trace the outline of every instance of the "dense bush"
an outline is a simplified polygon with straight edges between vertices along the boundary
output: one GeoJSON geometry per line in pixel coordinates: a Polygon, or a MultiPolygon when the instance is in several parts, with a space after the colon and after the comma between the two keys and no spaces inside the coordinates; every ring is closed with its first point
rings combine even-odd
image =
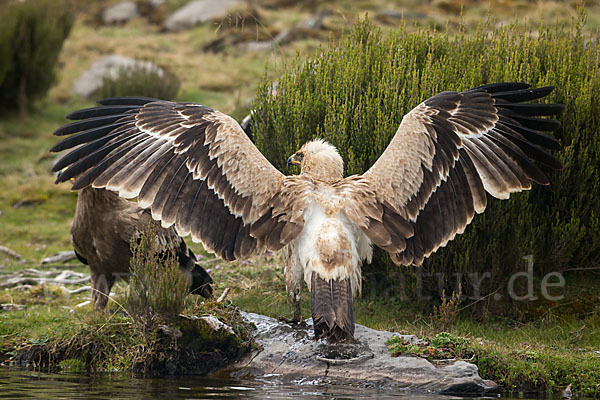
{"type": "Polygon", "coordinates": [[[115,77],[108,76],[103,79],[103,85],[99,91],[101,98],[125,96],[140,96],[156,98],[167,100],[172,100],[177,94],[180,86],[180,82],[178,78],[167,70],[163,68],[159,69],[153,68],[133,67],[131,68],[121,68],[115,77]]]}
{"type": "Polygon", "coordinates": [[[174,319],[180,314],[185,305],[185,299],[189,292],[189,281],[185,274],[182,274],[173,249],[163,250],[154,225],[150,225],[141,235],[138,239],[133,238],[131,245],[133,256],[131,260],[130,271],[129,291],[125,302],[125,308],[132,317],[144,327],[152,329],[156,327],[157,323],[174,319]]]}
{"type": "Polygon", "coordinates": [[[73,21],[73,15],[67,0],[37,0],[13,1],[9,0],[0,3],[0,61],[0,110],[19,109],[21,116],[25,115],[27,105],[33,100],[46,94],[54,81],[53,69],[64,41],[69,34],[73,21]]]}
{"type": "MultiPolygon", "coordinates": [[[[581,269],[591,279],[599,279],[591,272],[600,265],[600,134],[600,82],[599,75],[600,47],[596,38],[587,38],[580,32],[585,19],[583,15],[569,27],[541,27],[535,30],[513,26],[492,30],[484,24],[473,34],[460,33],[454,36],[427,30],[409,33],[404,26],[386,38],[366,20],[358,23],[345,42],[322,50],[314,59],[297,65],[280,78],[277,96],[272,95],[270,82],[263,83],[254,104],[253,129],[258,146],[273,164],[284,171],[287,157],[296,151],[303,142],[321,136],[338,147],[345,161],[347,174],[360,174],[369,168],[384,150],[398,127],[403,115],[426,98],[444,90],[463,90],[487,83],[509,81],[525,81],[536,87],[554,85],[557,89],[543,101],[566,104],[566,110],[559,118],[564,126],[554,134],[560,139],[561,150],[557,155],[565,167],[562,171],[545,170],[551,180],[549,188],[534,184],[531,191],[512,195],[509,201],[499,201],[488,196],[488,206],[483,215],[477,216],[465,232],[425,261],[421,268],[393,266],[385,254],[378,251],[374,267],[366,268],[365,291],[375,288],[378,294],[385,290],[401,294],[412,300],[439,297],[444,288],[449,296],[462,283],[463,293],[467,298],[485,300],[476,302],[479,309],[519,316],[524,302],[496,301],[507,298],[507,284],[512,274],[528,270],[524,256],[533,255],[536,296],[540,296],[540,282],[548,272],[581,269]],[[477,287],[476,282],[485,271],[490,273],[477,287]],[[376,284],[368,272],[376,273],[380,281],[376,284]]],[[[526,290],[526,278],[516,279],[515,292],[520,295],[526,290]]]]}

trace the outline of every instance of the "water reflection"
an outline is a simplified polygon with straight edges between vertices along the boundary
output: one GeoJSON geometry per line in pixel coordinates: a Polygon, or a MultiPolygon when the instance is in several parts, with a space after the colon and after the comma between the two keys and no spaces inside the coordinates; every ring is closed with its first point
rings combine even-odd
{"type": "Polygon", "coordinates": [[[278,399],[301,398],[336,399],[363,399],[406,398],[424,400],[440,400],[453,398],[448,396],[420,395],[377,388],[370,388],[347,385],[333,385],[320,381],[301,379],[292,383],[281,382],[276,375],[243,380],[228,378],[178,377],[160,378],[141,378],[122,373],[86,375],[70,373],[52,374],[5,368],[0,368],[0,399],[126,399],[147,399],[154,398],[177,399],[204,399],[208,398],[229,399],[278,399]]]}

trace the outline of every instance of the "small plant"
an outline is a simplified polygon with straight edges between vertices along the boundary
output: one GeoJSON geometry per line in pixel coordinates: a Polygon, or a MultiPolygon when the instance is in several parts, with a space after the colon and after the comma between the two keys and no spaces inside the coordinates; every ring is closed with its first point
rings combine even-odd
{"type": "Polygon", "coordinates": [[[433,306],[433,312],[430,317],[435,330],[442,331],[449,331],[458,316],[461,294],[461,286],[459,285],[458,293],[453,292],[451,297],[449,299],[446,297],[445,290],[442,291],[442,303],[438,306],[433,306]]]}
{"type": "Polygon", "coordinates": [[[421,357],[430,360],[443,360],[471,358],[474,351],[467,338],[456,336],[446,332],[443,332],[438,334],[430,340],[421,339],[416,343],[409,343],[400,336],[392,336],[386,343],[392,356],[408,356],[421,357]]]}
{"type": "Polygon", "coordinates": [[[385,342],[390,353],[394,356],[403,355],[418,355],[420,350],[418,346],[407,342],[400,336],[393,336],[385,342]]]}
{"type": "Polygon", "coordinates": [[[138,238],[133,238],[131,245],[133,256],[131,260],[131,270],[129,290],[125,302],[125,308],[135,321],[149,329],[153,329],[159,322],[172,320],[180,314],[185,305],[185,299],[188,293],[189,283],[186,276],[182,274],[172,249],[162,247],[159,239],[156,234],[155,226],[151,225],[143,231],[138,238]]]}
{"type": "Polygon", "coordinates": [[[137,67],[121,68],[115,76],[104,77],[102,88],[99,90],[100,98],[127,96],[136,96],[149,97],[167,100],[173,100],[178,93],[180,86],[180,81],[174,74],[163,68],[137,67]]]}
{"type": "Polygon", "coordinates": [[[431,341],[431,345],[438,348],[443,347],[454,346],[452,347],[462,346],[468,343],[468,339],[459,336],[455,336],[447,332],[443,332],[436,335],[431,341]]]}
{"type": "Polygon", "coordinates": [[[54,82],[53,68],[56,63],[64,41],[68,35],[72,26],[74,17],[68,2],[64,0],[38,0],[10,1],[1,2],[0,9],[0,75],[0,110],[18,109],[21,117],[25,117],[28,106],[33,99],[43,97],[54,82]]]}

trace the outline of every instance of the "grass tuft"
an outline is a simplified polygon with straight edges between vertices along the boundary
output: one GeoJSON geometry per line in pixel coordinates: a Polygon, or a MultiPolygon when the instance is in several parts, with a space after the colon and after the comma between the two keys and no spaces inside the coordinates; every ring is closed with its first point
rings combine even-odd
{"type": "Polygon", "coordinates": [[[146,328],[153,329],[160,323],[171,321],[176,318],[184,309],[186,297],[189,292],[189,281],[185,274],[181,273],[174,249],[169,247],[172,243],[161,243],[161,238],[157,234],[155,224],[150,224],[139,236],[131,239],[131,247],[133,256],[131,260],[129,290],[125,302],[125,308],[130,316],[142,326],[146,328]]]}

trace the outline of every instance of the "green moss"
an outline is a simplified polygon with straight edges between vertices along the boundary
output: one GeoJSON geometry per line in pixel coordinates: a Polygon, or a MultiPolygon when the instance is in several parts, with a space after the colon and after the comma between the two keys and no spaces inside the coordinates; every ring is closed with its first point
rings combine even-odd
{"type": "Polygon", "coordinates": [[[571,383],[573,391],[584,396],[597,397],[600,393],[600,369],[597,354],[581,351],[569,355],[561,354],[554,354],[550,351],[516,351],[507,349],[503,351],[491,350],[481,347],[475,347],[475,361],[482,377],[493,380],[507,391],[546,393],[554,393],[559,392],[571,383]]]}
{"type": "Polygon", "coordinates": [[[473,353],[472,347],[469,344],[470,340],[460,336],[455,336],[447,332],[441,332],[428,340],[420,339],[419,343],[408,343],[403,340],[401,336],[392,336],[386,343],[392,356],[398,356],[403,355],[424,357],[429,360],[443,360],[468,359],[472,357],[473,353]]]}
{"type": "Polygon", "coordinates": [[[405,343],[400,336],[393,336],[386,343],[392,356],[414,356],[426,358],[431,361],[464,359],[477,364],[481,378],[492,380],[499,384],[502,390],[506,392],[534,393],[538,395],[544,393],[548,395],[560,391],[571,383],[573,392],[586,396],[596,397],[600,392],[600,367],[597,354],[581,349],[574,352],[566,352],[553,346],[548,348],[532,342],[528,346],[536,346],[535,350],[530,348],[521,349],[501,343],[496,343],[463,337],[446,332],[430,336],[426,336],[417,344],[405,343]]]}

